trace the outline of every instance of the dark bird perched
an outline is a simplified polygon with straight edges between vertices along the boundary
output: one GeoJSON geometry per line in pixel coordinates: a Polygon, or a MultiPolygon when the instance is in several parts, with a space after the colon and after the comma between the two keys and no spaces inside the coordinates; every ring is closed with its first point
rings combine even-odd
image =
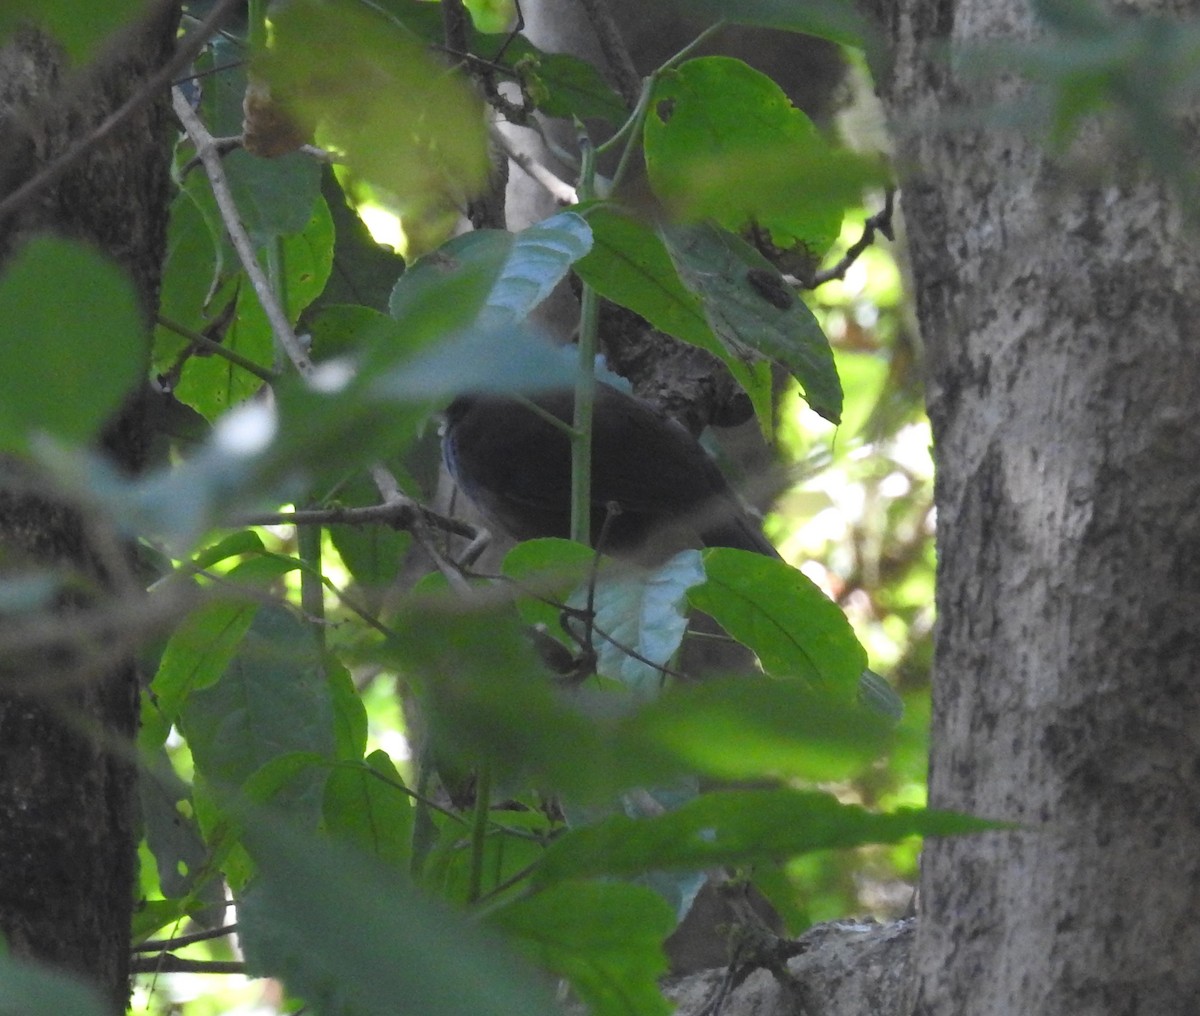
{"type": "MultiPolygon", "coordinates": [[[[639,399],[601,382],[597,384],[593,431],[591,531],[593,544],[611,555],[658,561],[681,548],[700,545],[732,547],[778,557],[751,513],[733,493],[711,457],[685,428],[639,399]]],[[[571,444],[566,433],[517,399],[493,394],[467,394],[455,399],[447,410],[442,450],[447,467],[463,492],[487,518],[516,539],[569,536],[571,444]]],[[[529,399],[548,414],[570,424],[575,398],[571,390],[552,390],[529,399]]]]}

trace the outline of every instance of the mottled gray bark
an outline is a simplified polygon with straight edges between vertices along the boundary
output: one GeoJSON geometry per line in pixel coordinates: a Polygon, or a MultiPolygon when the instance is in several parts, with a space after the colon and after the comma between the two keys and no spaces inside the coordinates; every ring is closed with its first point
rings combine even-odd
{"type": "Polygon", "coordinates": [[[1010,78],[980,79],[969,47],[1036,36],[1027,6],[1014,0],[910,0],[878,7],[891,35],[894,62],[879,82],[897,131],[899,162],[910,169],[903,196],[928,365],[927,385],[937,464],[939,570],[930,803],[1021,824],[1020,830],[926,843],[912,1012],[923,1015],[1194,1014],[1200,993],[1200,681],[1200,293],[1200,259],[1176,199],[1097,132],[1058,161],[1028,137],[980,127],[944,129],[951,116],[1023,94],[1010,78]]]}
{"type": "MultiPolygon", "coordinates": [[[[136,784],[130,743],[137,724],[138,683],[132,660],[95,674],[85,661],[57,657],[0,667],[0,927],[13,953],[74,971],[99,987],[116,1013],[124,1010],[128,994],[128,959],[135,872],[136,784]]],[[[128,270],[149,319],[157,303],[169,190],[170,138],[163,95],[148,103],[0,224],[0,261],[30,236],[47,232],[88,241],[128,270]]],[[[119,38],[92,70],[72,73],[55,45],[35,31],[21,31],[0,50],[0,200],[36,176],[122,104],[172,52],[179,5],[158,2],[143,25],[119,38]]],[[[55,565],[103,578],[78,517],[69,509],[24,492],[7,462],[0,483],[0,560],[5,576],[55,565]]],[[[133,405],[109,432],[108,449],[125,468],[136,468],[142,453],[142,427],[133,405]]],[[[63,626],[84,600],[63,598],[63,626]]],[[[3,342],[21,342],[22,336],[5,334],[3,342]]]]}

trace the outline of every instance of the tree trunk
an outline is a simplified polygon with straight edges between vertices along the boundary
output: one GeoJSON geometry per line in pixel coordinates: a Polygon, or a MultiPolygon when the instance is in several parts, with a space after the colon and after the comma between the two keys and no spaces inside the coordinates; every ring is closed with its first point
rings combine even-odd
{"type": "MultiPolygon", "coordinates": [[[[5,666],[0,674],[0,925],[12,953],[66,968],[96,984],[119,1013],[127,1003],[130,922],[135,883],[136,783],[131,750],[138,716],[138,679],[132,660],[101,674],[63,681],[62,660],[46,660],[45,669],[5,666]]],[[[169,193],[169,133],[164,94],[146,103],[51,184],[30,197],[0,227],[0,259],[6,259],[31,235],[50,232],[90,242],[128,270],[149,320],[157,303],[169,193]]],[[[126,101],[172,53],[179,13],[176,3],[157,3],[144,24],[123,34],[88,71],[72,72],[51,40],[32,30],[22,30],[0,50],[0,200],[30,180],[126,101]]],[[[0,478],[0,556],[6,576],[57,565],[97,574],[85,532],[73,510],[24,493],[12,483],[17,470],[8,464],[0,478]]],[[[140,417],[133,407],[111,428],[108,449],[124,468],[137,468],[143,439],[140,417]]],[[[70,623],[68,613],[76,604],[62,603],[64,626],[70,623]]],[[[21,341],[22,336],[6,334],[3,341],[21,341]]]]}
{"type": "Polygon", "coordinates": [[[1200,993],[1200,781],[1200,624],[1200,383],[1198,257],[1187,242],[1179,202],[1092,135],[1076,151],[1094,170],[1086,183],[1030,139],[989,129],[939,130],[965,101],[978,107],[1022,94],[1010,79],[990,82],[961,73],[965,47],[1037,36],[1029,11],[1015,0],[911,0],[879,8],[892,36],[895,60],[880,85],[899,135],[899,162],[912,170],[902,193],[928,362],[927,388],[935,438],[939,557],[930,804],[1019,823],[1021,829],[927,843],[923,861],[913,1012],[920,1014],[1194,1014],[1200,993]],[[1121,177],[1096,184],[1095,165],[1126,167],[1121,177]]]}

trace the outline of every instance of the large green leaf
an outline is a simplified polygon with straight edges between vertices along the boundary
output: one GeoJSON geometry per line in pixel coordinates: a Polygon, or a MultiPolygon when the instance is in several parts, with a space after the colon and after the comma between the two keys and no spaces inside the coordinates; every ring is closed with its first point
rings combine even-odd
{"type": "Polygon", "coordinates": [[[416,263],[399,279],[389,307],[397,322],[395,333],[384,333],[371,352],[362,373],[371,378],[372,396],[397,401],[444,398],[464,390],[534,391],[541,387],[569,384],[573,379],[572,364],[522,323],[531,310],[544,300],[572,266],[591,246],[591,231],[581,217],[567,211],[516,234],[499,231],[476,231],[453,240],[416,263]]]}
{"type": "Polygon", "coordinates": [[[359,764],[343,763],[333,770],[326,781],[323,806],[325,828],[335,837],[350,843],[379,860],[401,871],[407,870],[411,851],[413,808],[400,775],[386,752],[376,751],[359,764]]]}
{"type": "Polygon", "coordinates": [[[424,209],[466,199],[484,188],[488,170],[486,127],[481,102],[464,78],[434,61],[419,42],[383,15],[360,5],[323,3],[318,0],[295,0],[272,15],[271,49],[256,56],[255,66],[274,91],[300,119],[318,128],[318,140],[341,151],[349,167],[391,194],[405,212],[420,214],[424,209]]]}
{"type": "Polygon", "coordinates": [[[833,194],[816,187],[804,168],[828,154],[828,145],[808,117],[794,107],[777,83],[739,60],[726,57],[705,57],[685,62],[657,79],[645,125],[646,164],[651,186],[677,217],[693,222],[710,220],[736,233],[754,225],[768,232],[775,247],[789,251],[799,247],[815,260],[837,239],[845,206],[857,198],[857,190],[839,186],[833,194]]]}
{"type": "Polygon", "coordinates": [[[405,266],[404,259],[389,247],[377,243],[356,211],[349,204],[331,169],[327,169],[322,178],[321,190],[331,214],[335,232],[333,263],[328,283],[311,310],[331,305],[351,304],[386,312],[390,295],[405,266]]]}
{"type": "Polygon", "coordinates": [[[750,396],[761,420],[769,427],[772,411],[770,371],[762,364],[749,363],[715,336],[701,298],[680,282],[680,276],[661,238],[650,224],[601,203],[583,211],[595,237],[592,250],[575,265],[576,272],[603,297],[635,311],[657,329],[719,356],[750,396]]]}
{"type": "MultiPolygon", "coordinates": [[[[328,280],[333,258],[334,230],[329,210],[323,199],[318,198],[304,228],[299,232],[271,241],[271,260],[278,268],[273,283],[290,322],[297,321],[302,311],[320,295],[328,280]]],[[[219,356],[201,356],[190,359],[176,390],[177,396],[211,420],[262,388],[262,379],[219,356]]],[[[277,350],[271,327],[259,299],[247,282],[237,292],[237,313],[223,340],[228,347],[269,370],[283,354],[277,350]]]]}
{"type": "Polygon", "coordinates": [[[0,344],[0,449],[23,451],[32,433],[47,433],[65,442],[82,443],[92,439],[144,372],[149,351],[144,324],[132,286],[118,267],[80,243],[41,236],[30,241],[11,258],[0,277],[0,316],[8,340],[0,344]]]}
{"type": "Polygon", "coordinates": [[[655,743],[707,776],[727,780],[761,779],[766,776],[822,781],[845,779],[855,776],[882,754],[891,741],[889,720],[863,708],[813,693],[799,682],[739,675],[676,687],[629,719],[625,734],[655,743]]]}
{"type": "Polygon", "coordinates": [[[81,63],[90,57],[116,29],[140,16],[147,9],[144,0],[118,0],[97,4],[80,4],[75,0],[7,0],[0,10],[0,45],[16,29],[31,22],[44,29],[60,43],[72,60],[81,63]]]}
{"type": "Polygon", "coordinates": [[[551,885],[565,880],[602,875],[629,876],[656,869],[704,869],[719,865],[776,861],[813,851],[858,846],[869,843],[893,843],[912,835],[947,835],[995,828],[994,824],[955,813],[906,808],[887,814],[875,814],[857,805],[844,804],[828,793],[785,789],[727,791],[707,794],[662,816],[634,819],[617,814],[593,826],[571,830],[551,844],[534,876],[534,885],[551,885]]]}
{"type": "Polygon", "coordinates": [[[418,891],[396,871],[361,852],[294,829],[270,815],[256,813],[245,824],[245,838],[259,871],[253,887],[239,898],[239,931],[251,975],[279,977],[322,1016],[371,1016],[402,1011],[431,1016],[536,1016],[557,1013],[551,993],[494,932],[489,932],[418,891]]]}
{"type": "MultiPolygon", "coordinates": [[[[261,605],[256,599],[215,599],[194,609],[173,632],[165,648],[151,686],[159,711],[167,724],[176,722],[179,712],[192,693],[211,686],[219,680],[236,654],[261,605]]],[[[256,557],[235,567],[224,577],[230,589],[244,583],[250,588],[276,579],[297,566],[296,562],[276,557],[256,557]]]]}
{"type": "Polygon", "coordinates": [[[480,318],[521,322],[567,274],[573,264],[592,249],[592,233],[586,222],[574,212],[563,212],[514,234],[497,230],[479,230],[457,237],[418,261],[398,282],[389,305],[394,318],[402,319],[424,306],[423,298],[445,275],[475,268],[476,288],[462,294],[464,301],[456,307],[459,326],[480,318]]]}
{"type": "Polygon", "coordinates": [[[672,1010],[659,990],[658,980],[666,971],[667,964],[661,944],[675,925],[673,912],[658,894],[644,887],[614,882],[574,882],[561,884],[516,901],[488,915],[488,925],[508,933],[516,946],[545,968],[567,979],[593,1016],[664,1016],[672,1010]]]}
{"type": "Polygon", "coordinates": [[[326,773],[312,771],[302,779],[293,779],[311,767],[308,757],[331,759],[335,756],[334,714],[325,669],[312,632],[283,607],[261,607],[235,656],[215,685],[192,693],[183,707],[179,723],[188,741],[197,770],[214,788],[240,788],[265,767],[281,759],[299,756],[300,762],[279,778],[279,787],[287,786],[287,798],[294,808],[317,817],[320,809],[320,791],[326,773]]]}
{"type": "Polygon", "coordinates": [[[836,701],[855,703],[859,679],[866,667],[866,655],[843,612],[802,573],[779,560],[735,549],[717,548],[704,553],[707,582],[689,591],[691,605],[712,615],[729,634],[756,652],[766,672],[780,678],[797,678],[836,701]]]}
{"type": "Polygon", "coordinates": [[[830,345],[811,310],[791,293],[777,269],[755,249],[730,232],[707,223],[687,226],[663,226],[660,231],[684,285],[699,297],[711,327],[723,343],[729,355],[750,361],[765,356],[781,364],[798,380],[811,407],[830,422],[839,422],[843,403],[843,394],[830,345]]]}
{"type": "MultiPolygon", "coordinates": [[[[171,322],[202,333],[209,322],[205,312],[218,269],[220,246],[215,240],[210,224],[196,203],[193,187],[180,189],[171,204],[167,236],[167,254],[160,293],[159,315],[171,322]]],[[[182,352],[189,346],[188,340],[159,325],[155,330],[154,353],[154,370],[164,374],[173,368],[182,352]]]]}
{"type": "Polygon", "coordinates": [[[387,649],[387,661],[403,669],[420,701],[423,718],[436,753],[460,771],[485,763],[506,786],[535,786],[560,791],[582,801],[608,798],[620,788],[653,782],[669,763],[669,755],[644,740],[612,738],[607,718],[623,703],[620,695],[602,695],[603,702],[556,692],[545,669],[539,665],[524,630],[505,604],[483,602],[470,607],[456,601],[428,595],[409,607],[394,623],[396,637],[387,649]],[[585,714],[595,706],[600,722],[585,714]]]}
{"type": "Polygon", "coordinates": [[[113,1010],[91,985],[85,983],[66,971],[56,970],[46,965],[0,953],[0,1013],[24,1016],[61,1016],[67,1012],[75,1016],[109,1016],[113,1010]]]}

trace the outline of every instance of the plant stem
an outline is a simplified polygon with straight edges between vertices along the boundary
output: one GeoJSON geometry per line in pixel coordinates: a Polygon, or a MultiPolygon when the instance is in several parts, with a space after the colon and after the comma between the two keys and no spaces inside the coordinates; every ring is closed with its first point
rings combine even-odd
{"type": "Polygon", "coordinates": [[[471,833],[471,863],[467,899],[468,905],[478,901],[482,894],[483,864],[490,807],[491,781],[490,767],[485,762],[479,769],[477,774],[475,803],[471,833]]]}
{"type": "MultiPolygon", "coordinates": [[[[590,544],[591,526],[591,489],[592,427],[596,385],[595,376],[595,360],[597,345],[598,296],[593,288],[585,283],[582,292],[574,407],[572,446],[571,539],[581,543],[590,544]]],[[[595,149],[582,124],[576,122],[582,162],[578,190],[581,202],[592,199],[595,194],[595,149]]]]}

